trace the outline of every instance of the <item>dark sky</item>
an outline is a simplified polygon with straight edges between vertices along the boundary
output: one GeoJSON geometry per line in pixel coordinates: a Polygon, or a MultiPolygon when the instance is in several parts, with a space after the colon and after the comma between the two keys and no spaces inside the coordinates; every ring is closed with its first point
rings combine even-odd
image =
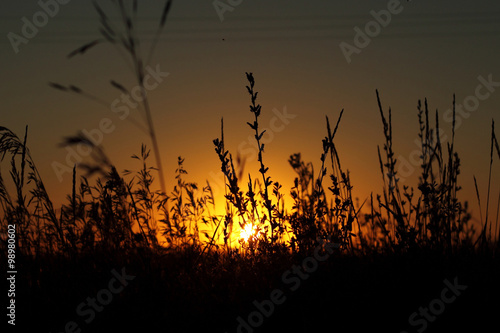
{"type": "MultiPolygon", "coordinates": [[[[252,120],[244,72],[253,72],[263,111],[261,126],[268,128],[265,159],[273,179],[282,182],[287,194],[295,177],[287,162],[289,154],[301,152],[305,160],[314,162],[319,168],[321,140],[325,135],[325,115],[335,122],[341,109],[346,110],[337,137],[337,142],[344,167],[350,169],[355,195],[363,200],[372,192],[381,192],[381,180],[377,157],[377,145],[384,142],[374,89],[379,89],[384,107],[392,107],[396,150],[401,159],[412,160],[418,129],[416,108],[418,100],[427,97],[432,111],[439,109],[443,128],[449,131],[451,125],[446,113],[456,92],[457,104],[472,103],[462,114],[457,134],[457,146],[463,162],[461,183],[464,188],[464,198],[473,199],[473,174],[477,175],[480,188],[485,194],[487,178],[491,119],[498,116],[500,101],[500,87],[484,87],[484,81],[500,82],[500,3],[496,1],[402,1],[398,6],[396,1],[333,1],[321,0],[254,1],[246,0],[224,13],[222,22],[213,1],[174,1],[165,32],[149,65],[169,74],[149,95],[164,161],[169,188],[173,185],[173,177],[177,156],[182,155],[191,180],[201,183],[208,179],[216,188],[220,167],[211,141],[219,135],[220,117],[225,120],[227,146],[235,156],[238,150],[247,161],[246,171],[257,172],[247,121],[252,120]],[[369,44],[359,48],[347,61],[340,45],[355,45],[356,31],[363,31],[372,28],[369,44]],[[385,27],[375,22],[372,11],[382,15],[385,27]],[[389,8],[395,12],[390,18],[379,13],[389,8]]],[[[149,137],[129,120],[142,120],[136,109],[125,121],[110,107],[121,94],[108,83],[112,78],[132,88],[134,80],[126,59],[115,48],[108,45],[98,46],[83,56],[67,59],[67,54],[87,42],[99,37],[97,18],[90,1],[69,1],[16,51],[8,37],[10,32],[22,36],[23,16],[31,23],[41,8],[36,1],[3,0],[0,5],[2,41],[0,45],[2,84],[0,97],[3,102],[0,123],[22,135],[25,124],[30,126],[29,145],[49,190],[56,200],[62,200],[71,187],[71,175],[67,173],[57,176],[53,169],[54,163],[66,164],[67,151],[57,146],[63,138],[83,129],[90,131],[98,128],[102,119],[110,119],[114,130],[103,135],[103,147],[120,170],[139,168],[129,157],[139,152],[141,143],[150,144],[149,137]],[[102,105],[73,94],[66,94],[48,87],[49,81],[76,85],[106,101],[102,105]]],[[[144,50],[148,49],[163,6],[162,1],[140,1],[138,19],[144,50]]],[[[409,172],[405,182],[411,185],[418,173],[409,172]]]]}

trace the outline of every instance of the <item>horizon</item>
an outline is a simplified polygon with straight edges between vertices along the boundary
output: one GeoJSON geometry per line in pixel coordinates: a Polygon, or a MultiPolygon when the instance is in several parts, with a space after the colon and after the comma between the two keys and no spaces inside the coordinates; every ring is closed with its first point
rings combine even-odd
{"type": "MultiPolygon", "coordinates": [[[[220,133],[220,118],[224,118],[227,147],[236,159],[238,152],[246,161],[245,172],[257,177],[256,150],[247,121],[251,121],[244,72],[254,72],[264,127],[268,128],[264,156],[271,178],[281,183],[288,197],[295,176],[287,161],[291,154],[302,152],[303,159],[319,168],[322,139],[326,136],[325,114],[333,123],[341,110],[345,111],[335,140],[343,166],[350,171],[354,197],[363,202],[372,193],[380,193],[382,186],[376,148],[383,145],[383,129],[376,103],[375,88],[379,91],[384,109],[392,108],[395,151],[400,161],[402,183],[417,187],[418,164],[415,141],[418,137],[417,101],[428,97],[430,113],[439,110],[441,127],[450,138],[452,97],[456,94],[457,106],[472,101],[471,105],[457,114],[456,148],[463,163],[459,183],[464,189],[458,196],[468,201],[474,218],[480,217],[472,176],[476,176],[483,201],[486,193],[491,121],[500,102],[500,93],[496,91],[500,75],[495,55],[500,48],[500,5],[492,1],[472,5],[465,1],[440,3],[393,1],[364,2],[355,5],[315,2],[305,5],[295,2],[252,3],[242,2],[231,10],[217,10],[212,2],[195,7],[174,1],[164,32],[150,64],[153,72],[159,73],[157,84],[148,94],[159,139],[168,191],[173,187],[177,156],[185,158],[186,180],[203,185],[207,180],[222,194],[220,166],[212,142],[220,133]],[[363,46],[365,28],[371,21],[378,33],[363,46]],[[394,13],[383,23],[383,13],[390,8],[394,13]],[[472,99],[478,93],[484,97],[472,99]]],[[[109,83],[110,78],[133,88],[130,71],[117,52],[105,44],[70,59],[65,58],[71,51],[97,37],[98,18],[90,4],[70,2],[61,6],[33,38],[15,48],[7,38],[0,43],[7,89],[1,94],[6,106],[1,124],[23,137],[25,125],[29,125],[28,144],[54,203],[62,204],[71,188],[72,166],[67,162],[69,151],[58,146],[65,138],[83,130],[102,137],[102,147],[119,170],[138,168],[129,157],[139,152],[142,142],[151,148],[149,136],[129,121],[141,122],[140,114],[109,83]],[[49,82],[75,86],[99,98],[101,102],[51,89],[49,82]],[[55,165],[66,168],[58,174],[55,165]]],[[[18,4],[11,1],[2,3],[2,29],[6,37],[10,32],[22,35],[22,18],[42,10],[38,4],[18,4]]],[[[139,35],[146,40],[152,36],[152,25],[159,5],[140,3],[138,18],[145,32],[139,35]]],[[[492,195],[493,201],[499,195],[497,186],[492,195]]]]}

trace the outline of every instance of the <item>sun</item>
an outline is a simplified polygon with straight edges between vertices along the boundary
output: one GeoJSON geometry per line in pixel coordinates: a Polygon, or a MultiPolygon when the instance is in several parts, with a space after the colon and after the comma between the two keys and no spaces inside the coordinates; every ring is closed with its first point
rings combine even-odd
{"type": "Polygon", "coordinates": [[[240,238],[246,242],[247,242],[251,239],[249,238],[255,238],[259,236],[260,232],[260,231],[256,226],[251,223],[247,223],[244,228],[240,231],[240,238]]]}

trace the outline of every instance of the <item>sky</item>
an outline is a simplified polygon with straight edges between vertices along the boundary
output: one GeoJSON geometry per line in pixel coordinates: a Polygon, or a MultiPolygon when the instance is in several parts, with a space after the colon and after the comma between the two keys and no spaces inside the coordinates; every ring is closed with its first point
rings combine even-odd
{"type": "MultiPolygon", "coordinates": [[[[350,171],[353,195],[363,201],[372,193],[382,193],[382,184],[376,148],[385,142],[375,92],[378,88],[385,111],[391,106],[396,155],[406,166],[400,173],[403,183],[417,187],[418,165],[415,153],[418,130],[417,102],[427,97],[430,111],[439,110],[441,127],[451,133],[450,111],[454,93],[462,111],[457,117],[456,146],[462,161],[461,198],[469,201],[475,217],[479,216],[472,176],[477,176],[480,194],[486,196],[492,118],[499,122],[500,88],[500,7],[499,1],[445,1],[415,0],[411,1],[243,0],[222,1],[176,0],[173,4],[164,32],[150,61],[150,70],[156,73],[157,83],[148,93],[169,189],[173,188],[177,157],[184,157],[188,180],[203,184],[208,179],[217,194],[222,192],[220,166],[212,141],[220,135],[220,120],[224,119],[226,146],[234,156],[240,155],[246,162],[244,172],[259,177],[251,131],[246,123],[253,120],[244,72],[252,72],[256,80],[257,100],[262,106],[261,127],[266,128],[264,160],[272,180],[281,182],[285,193],[289,193],[295,175],[287,161],[291,154],[300,152],[303,158],[319,168],[322,140],[326,134],[325,116],[335,123],[342,108],[345,112],[336,137],[337,148],[344,168],[350,171]]],[[[94,134],[118,170],[137,169],[141,166],[129,156],[139,154],[142,142],[151,147],[150,138],[134,123],[143,121],[140,110],[129,107],[120,98],[121,93],[109,84],[112,79],[131,89],[136,84],[126,58],[115,47],[103,44],[70,59],[66,56],[81,45],[100,37],[98,17],[90,1],[25,1],[3,0],[0,4],[1,101],[0,124],[23,136],[25,125],[29,126],[28,145],[53,201],[60,204],[71,190],[71,174],[56,172],[53,165],[70,165],[73,160],[60,145],[64,138],[83,130],[94,134]],[[75,85],[99,98],[100,102],[51,88],[47,82],[75,85]],[[35,21],[40,25],[35,33],[25,26],[35,21]],[[127,107],[130,115],[114,111],[112,107],[127,107]],[[39,14],[45,5],[52,15],[39,14]],[[13,44],[13,35],[25,40],[13,44]]],[[[163,1],[139,1],[138,21],[143,50],[147,53],[163,7],[163,1]]],[[[498,159],[494,175],[493,199],[499,196],[498,159]]],[[[9,164],[3,161],[1,167],[5,177],[9,164]]]]}

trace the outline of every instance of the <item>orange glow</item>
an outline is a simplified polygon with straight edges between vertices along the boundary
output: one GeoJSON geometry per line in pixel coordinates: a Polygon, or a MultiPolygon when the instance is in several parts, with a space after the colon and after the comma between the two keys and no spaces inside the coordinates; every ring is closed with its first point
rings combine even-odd
{"type": "Polygon", "coordinates": [[[245,225],[245,226],[240,232],[240,237],[243,241],[247,242],[251,239],[257,239],[259,236],[261,232],[259,228],[257,228],[254,224],[250,223],[249,223],[245,225]]]}

